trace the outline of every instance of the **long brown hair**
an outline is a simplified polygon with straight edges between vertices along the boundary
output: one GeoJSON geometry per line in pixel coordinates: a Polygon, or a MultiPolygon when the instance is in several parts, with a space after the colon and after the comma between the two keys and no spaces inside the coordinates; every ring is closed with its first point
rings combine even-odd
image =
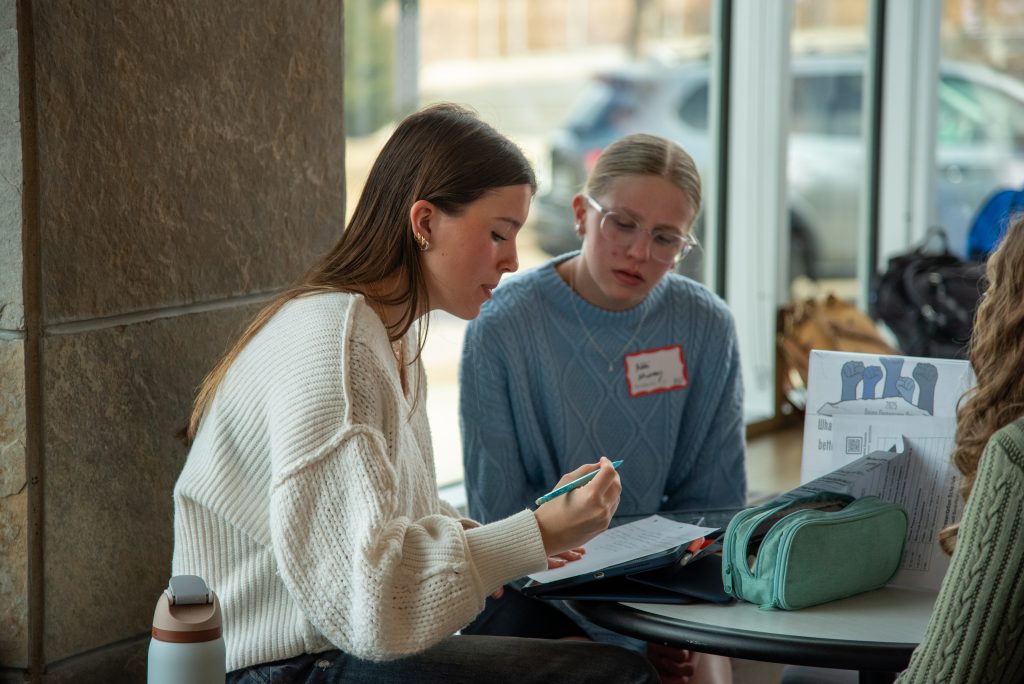
{"type": "MultiPolygon", "coordinates": [[[[519,148],[468,109],[448,103],[430,106],[405,118],[388,140],[373,165],[352,216],[336,245],[295,284],[264,307],[204,380],[199,389],[186,432],[187,442],[192,442],[205,412],[232,362],[255,334],[290,300],[313,293],[341,291],[359,293],[381,306],[404,306],[403,318],[387,330],[392,341],[402,338],[421,314],[429,310],[427,289],[409,217],[410,208],[418,200],[428,200],[446,214],[458,217],[465,207],[496,188],[527,184],[536,192],[535,173],[519,148]]],[[[419,347],[425,342],[426,328],[420,328],[419,347]]]]}
{"type": "MultiPolygon", "coordinates": [[[[963,475],[961,493],[966,501],[972,491],[981,457],[988,441],[996,431],[1024,415],[1024,293],[1024,214],[1017,217],[988,261],[986,268],[987,290],[978,308],[969,347],[969,357],[977,379],[976,386],[964,395],[957,412],[956,445],[951,459],[963,475]]],[[[959,524],[943,529],[939,541],[946,553],[953,553],[959,524]]]]}

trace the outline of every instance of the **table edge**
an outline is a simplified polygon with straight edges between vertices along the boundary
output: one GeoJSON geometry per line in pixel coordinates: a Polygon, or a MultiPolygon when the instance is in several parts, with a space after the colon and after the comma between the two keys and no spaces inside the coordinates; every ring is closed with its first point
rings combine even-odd
{"type": "Polygon", "coordinates": [[[915,643],[852,641],[810,637],[778,636],[767,633],[725,628],[672,618],[639,610],[621,603],[582,601],[567,601],[569,607],[585,618],[614,631],[649,641],[654,640],[664,643],[709,653],[759,661],[854,670],[897,672],[907,668],[915,643]]]}

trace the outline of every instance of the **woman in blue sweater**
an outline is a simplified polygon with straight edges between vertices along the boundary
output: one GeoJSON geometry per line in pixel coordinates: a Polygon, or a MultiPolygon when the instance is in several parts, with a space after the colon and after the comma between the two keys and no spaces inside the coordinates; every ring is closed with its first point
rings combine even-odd
{"type": "MultiPolygon", "coordinates": [[[[734,321],[724,302],[704,286],[674,273],[672,268],[697,244],[691,229],[701,201],[700,179],[692,158],[674,142],[639,133],[619,140],[604,151],[571,208],[576,230],[583,240],[582,250],[558,257],[499,288],[467,330],[460,372],[463,451],[470,513],[482,521],[498,520],[533,503],[562,472],[602,455],[624,459],[619,514],[646,514],[669,510],[744,506],[746,494],[741,372],[734,321]]],[[[523,636],[604,638],[607,633],[543,602],[509,591],[464,632],[518,634],[523,636]]],[[[691,676],[700,658],[686,652],[651,646],[647,652],[666,680],[691,676]]],[[[728,660],[706,656],[698,671],[724,670],[722,677],[708,681],[728,681],[728,660]]]]}

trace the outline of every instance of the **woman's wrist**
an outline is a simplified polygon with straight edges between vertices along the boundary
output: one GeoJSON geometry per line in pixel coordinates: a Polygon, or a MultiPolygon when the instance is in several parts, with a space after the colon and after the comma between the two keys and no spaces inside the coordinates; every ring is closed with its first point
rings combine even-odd
{"type": "Polygon", "coordinates": [[[559,548],[560,545],[556,538],[558,536],[555,531],[549,513],[541,507],[534,511],[534,515],[539,529],[546,554],[550,556],[566,549],[559,548]]]}

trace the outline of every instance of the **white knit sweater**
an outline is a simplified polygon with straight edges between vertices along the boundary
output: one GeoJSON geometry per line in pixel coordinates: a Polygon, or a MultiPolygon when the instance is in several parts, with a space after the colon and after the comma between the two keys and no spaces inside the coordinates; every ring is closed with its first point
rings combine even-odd
{"type": "Polygon", "coordinates": [[[422,651],[465,625],[482,609],[485,597],[503,583],[546,567],[546,556],[534,515],[528,510],[484,527],[458,517],[437,496],[421,363],[409,368],[409,396],[404,395],[384,325],[361,296],[337,293],[307,296],[286,304],[236,358],[209,406],[175,490],[174,574],[196,574],[206,579],[222,601],[228,670],[334,648],[365,659],[382,660],[422,651]]]}

